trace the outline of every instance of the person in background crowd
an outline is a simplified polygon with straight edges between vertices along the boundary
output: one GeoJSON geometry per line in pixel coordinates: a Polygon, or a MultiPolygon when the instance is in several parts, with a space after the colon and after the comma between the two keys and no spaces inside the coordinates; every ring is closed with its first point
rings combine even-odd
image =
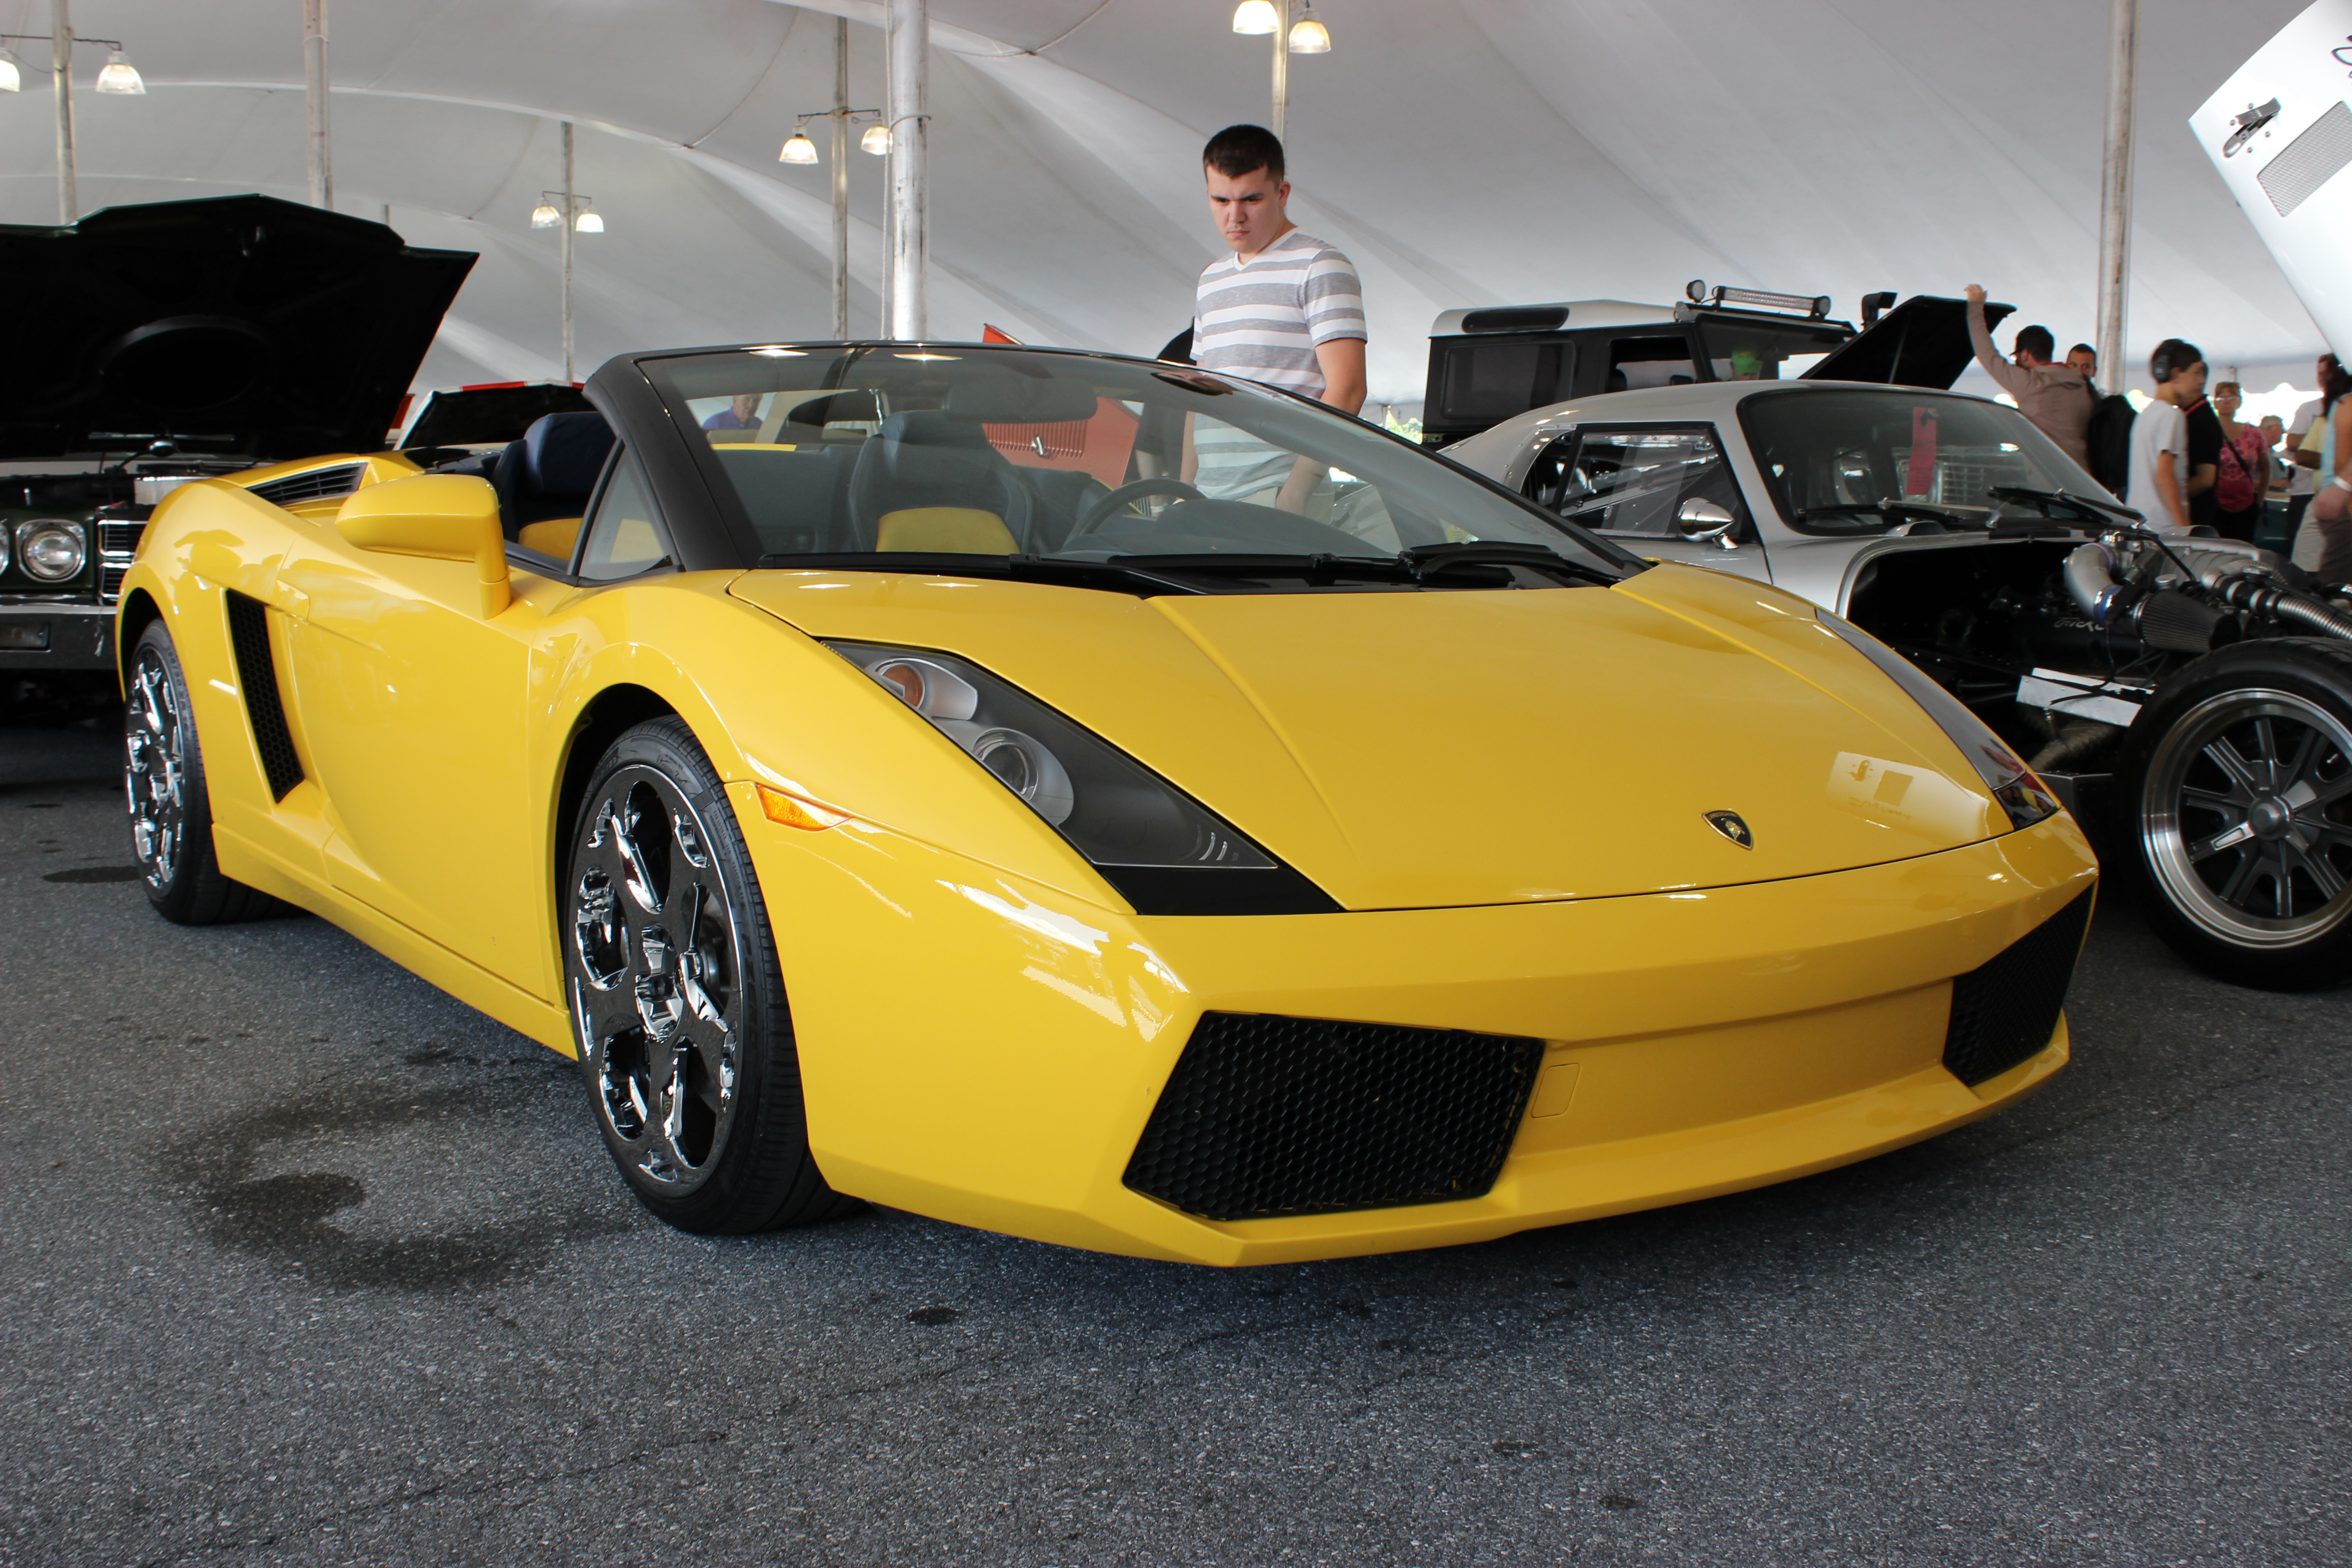
{"type": "Polygon", "coordinates": [[[2264,445],[2269,477],[2265,490],[2265,498],[2284,503],[2287,500],[2289,476],[2296,468],[2282,447],[2285,438],[2284,421],[2280,416],[2265,415],[2260,422],[2259,427],[2264,445]]]}
{"type": "MultiPolygon", "coordinates": [[[[1295,227],[1285,213],[1290,191],[1280,140],[1260,126],[1243,124],[1222,130],[1203,147],[1202,161],[1211,214],[1232,254],[1205,267],[1197,286],[1193,343],[1195,364],[1293,390],[1349,415],[1358,414],[1366,397],[1366,331],[1359,279],[1350,260],[1330,245],[1295,227]]],[[[1256,500],[1304,512],[1325,476],[1309,459],[1271,453],[1265,444],[1212,420],[1202,420],[1181,477],[1213,499],[1256,500]]]]}
{"type": "Polygon", "coordinates": [[[2242,402],[2242,388],[2236,381],[2224,381],[2216,384],[2210,403],[2222,434],[2213,493],[2217,505],[2215,527],[2225,537],[2251,542],[2261,519],[2269,476],[2269,454],[2261,429],[2239,423],[2234,417],[2242,402]]]}
{"type": "Polygon", "coordinates": [[[2223,437],[2221,418],[2202,392],[2208,369],[2201,363],[2191,367],[2199,391],[2181,401],[2187,440],[2187,475],[2182,487],[2189,504],[2191,525],[2221,531],[2221,507],[2216,489],[2223,437]]]}
{"type": "Polygon", "coordinates": [[[2326,390],[2337,364],[2333,353],[2322,353],[2315,362],[2315,385],[2322,395],[2297,406],[2287,424],[2288,496],[2287,533],[2290,540],[2296,538],[2304,514],[2314,494],[2313,470],[2318,460],[2315,446],[2307,462],[2300,453],[2301,446],[2313,430],[2322,412],[2326,390]]]}
{"type": "Polygon", "coordinates": [[[731,398],[730,406],[711,415],[702,422],[702,428],[708,431],[757,429],[761,422],[759,413],[761,394],[738,394],[731,398]]]}
{"type": "Polygon", "coordinates": [[[2191,526],[2189,500],[2186,491],[2188,440],[2184,405],[2202,401],[2206,368],[2199,349],[2176,338],[2159,342],[2150,360],[2150,374],[2157,387],[2153,400],[2137,414],[2131,426],[2128,475],[2122,499],[2143,515],[2149,528],[2184,532],[2191,526]]]}
{"type": "Polygon", "coordinates": [[[2086,433],[2094,402],[2087,379],[2080,372],[2051,362],[2055,342],[2048,329],[2035,324],[2020,329],[2015,337],[2013,363],[2004,363],[1996,352],[1984,317],[1985,289],[1974,283],[1966,289],[1969,330],[1977,362],[2014,400],[2020,411],[2077,463],[2088,466],[2086,433]]]}
{"type": "Polygon", "coordinates": [[[2078,342],[2068,351],[2065,361],[2066,366],[2081,374],[2095,395],[2099,392],[2096,384],[2097,358],[2095,350],[2089,344],[2078,342]]]}
{"type": "MultiPolygon", "coordinates": [[[[2322,384],[2322,411],[2314,431],[2320,436],[2314,498],[2305,512],[2293,546],[2293,562],[2327,583],[2352,580],[2352,374],[2330,355],[2324,363],[2328,373],[2322,384]]],[[[2305,447],[2312,444],[2306,435],[2305,447]]]]}

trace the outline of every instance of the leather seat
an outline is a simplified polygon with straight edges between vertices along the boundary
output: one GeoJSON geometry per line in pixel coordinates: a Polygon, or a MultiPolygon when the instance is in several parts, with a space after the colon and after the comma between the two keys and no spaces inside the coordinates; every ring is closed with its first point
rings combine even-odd
{"type": "Polygon", "coordinates": [[[913,548],[940,549],[941,541],[960,541],[968,552],[991,553],[1020,549],[1029,535],[1035,501],[1015,469],[995,452],[978,421],[959,418],[948,411],[894,413],[861,448],[848,485],[848,501],[856,550],[909,549],[901,540],[921,537],[926,542],[913,548]],[[952,529],[935,514],[917,527],[894,526],[886,540],[885,521],[897,512],[972,513],[952,529]],[[1001,527],[1001,536],[979,520],[992,516],[1001,527]]]}
{"type": "Polygon", "coordinates": [[[581,518],[615,438],[601,412],[572,412],[543,416],[530,425],[520,439],[509,444],[499,459],[491,479],[500,503],[502,528],[507,539],[516,540],[525,526],[548,521],[581,518]]]}

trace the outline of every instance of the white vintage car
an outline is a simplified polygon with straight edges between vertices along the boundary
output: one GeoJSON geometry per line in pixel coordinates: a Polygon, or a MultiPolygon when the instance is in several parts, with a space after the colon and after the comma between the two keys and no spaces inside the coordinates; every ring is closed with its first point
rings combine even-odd
{"type": "Polygon", "coordinates": [[[1770,582],[1843,616],[1904,653],[2016,745],[2104,840],[2112,868],[2147,890],[2149,916],[2179,953],[2221,978],[2270,989],[2308,989],[2352,982],[2352,601],[2315,584],[2279,556],[2227,540],[2155,535],[2012,407],[1934,387],[1832,381],[1718,379],[1590,395],[1528,412],[1445,447],[1446,457],[1638,552],[1770,582]]]}

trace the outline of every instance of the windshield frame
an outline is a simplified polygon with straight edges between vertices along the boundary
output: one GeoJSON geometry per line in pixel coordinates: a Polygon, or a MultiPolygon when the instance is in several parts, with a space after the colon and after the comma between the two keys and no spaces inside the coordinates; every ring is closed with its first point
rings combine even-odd
{"type": "MultiPolygon", "coordinates": [[[[1737,412],[1748,461],[1781,527],[1801,537],[1864,540],[1884,537],[1898,523],[1882,516],[1874,526],[1824,527],[1800,520],[1783,486],[1774,482],[1754,421],[1757,406],[1790,397],[1866,396],[1913,401],[1933,399],[1990,411],[1996,419],[2007,416],[2024,436],[2017,444],[2047,469],[2054,482],[2044,488],[2105,497],[2108,493],[2019,410],[1989,398],[1933,387],[1893,386],[1869,383],[1820,382],[1806,384],[1762,384],[1767,387],[1740,399],[1737,412]]],[[[1986,525],[1990,529],[2025,519],[2043,521],[2041,510],[2001,503],[1986,525]]],[[[1923,508],[1959,508],[1976,503],[1922,501],[1923,508]]]]}
{"type": "MultiPolygon", "coordinates": [[[[1322,420],[1339,421],[1346,440],[1375,435],[1414,460],[1437,464],[1455,482],[1466,483],[1528,520],[1530,533],[1559,535],[1563,546],[1583,552],[1628,577],[1653,564],[1612,541],[1550,513],[1509,488],[1405,437],[1291,391],[1227,374],[1148,358],[1065,348],[938,341],[787,341],[653,351],[625,356],[651,414],[656,410],[674,462],[666,466],[667,492],[691,472],[696,489],[734,545],[732,564],[746,569],[790,570],[790,555],[766,552],[759,532],[688,403],[688,395],[667,369],[667,362],[761,353],[832,358],[838,369],[827,373],[824,385],[841,385],[844,371],[873,353],[904,355],[937,352],[969,359],[996,356],[1047,356],[1116,364],[1157,376],[1175,386],[1213,381],[1221,390],[1210,395],[1288,400],[1322,420]]],[[[887,566],[856,567],[835,564],[834,570],[888,570],[887,566]]],[[[1016,557],[988,555],[974,560],[1003,560],[1016,557]]],[[[616,364],[597,374],[602,382],[616,364]]]]}

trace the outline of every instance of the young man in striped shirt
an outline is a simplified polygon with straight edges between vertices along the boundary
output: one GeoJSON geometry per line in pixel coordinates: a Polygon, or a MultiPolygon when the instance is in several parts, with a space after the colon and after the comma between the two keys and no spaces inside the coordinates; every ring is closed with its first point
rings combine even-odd
{"type": "MultiPolygon", "coordinates": [[[[1349,258],[1328,244],[1297,228],[1284,212],[1289,191],[1281,143],[1271,132],[1253,124],[1222,130],[1202,151],[1211,212],[1233,254],[1204,268],[1196,293],[1192,357],[1198,365],[1291,389],[1353,416],[1366,396],[1365,328],[1359,279],[1349,258]]],[[[1296,511],[1315,511],[1318,489],[1328,490],[1321,468],[1212,420],[1196,420],[1185,477],[1210,498],[1254,500],[1296,511]]]]}

